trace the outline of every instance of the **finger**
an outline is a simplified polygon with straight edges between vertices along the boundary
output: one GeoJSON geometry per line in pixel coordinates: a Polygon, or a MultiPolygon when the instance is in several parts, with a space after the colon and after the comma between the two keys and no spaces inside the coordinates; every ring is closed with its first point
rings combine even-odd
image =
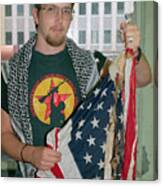
{"type": "Polygon", "coordinates": [[[56,160],[51,162],[47,161],[42,161],[41,166],[44,167],[53,167],[56,163],[60,162],[56,160]]]}
{"type": "Polygon", "coordinates": [[[54,157],[48,157],[48,156],[43,159],[43,160],[50,163],[51,161],[53,163],[61,161],[61,157],[57,157],[53,156],[54,157]]]}
{"type": "Polygon", "coordinates": [[[43,160],[49,162],[53,162],[53,163],[57,161],[57,162],[61,160],[61,153],[55,151],[53,152],[48,153],[43,156],[42,157],[43,160]]]}
{"type": "Polygon", "coordinates": [[[49,156],[61,156],[61,153],[60,152],[49,148],[45,148],[43,152],[43,154],[45,154],[49,156]]]}
{"type": "Polygon", "coordinates": [[[125,21],[124,21],[120,23],[120,30],[123,32],[125,32],[127,26],[127,22],[125,21]]]}
{"type": "Polygon", "coordinates": [[[46,170],[50,170],[54,165],[53,163],[52,165],[50,164],[46,165],[42,165],[38,167],[38,169],[46,171],[46,170]]]}
{"type": "Polygon", "coordinates": [[[51,150],[47,152],[47,155],[50,157],[61,157],[61,153],[57,151],[51,150]]]}

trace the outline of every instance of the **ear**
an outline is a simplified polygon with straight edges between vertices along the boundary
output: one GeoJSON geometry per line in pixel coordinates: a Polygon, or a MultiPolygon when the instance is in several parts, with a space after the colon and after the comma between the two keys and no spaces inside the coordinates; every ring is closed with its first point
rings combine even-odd
{"type": "Polygon", "coordinates": [[[34,7],[32,10],[32,15],[35,23],[37,26],[39,22],[38,19],[38,13],[39,15],[38,9],[34,7]]]}

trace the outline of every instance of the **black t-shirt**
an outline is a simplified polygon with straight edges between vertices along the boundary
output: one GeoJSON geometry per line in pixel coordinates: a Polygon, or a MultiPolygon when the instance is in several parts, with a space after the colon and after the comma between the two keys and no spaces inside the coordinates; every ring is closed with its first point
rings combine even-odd
{"type": "Polygon", "coordinates": [[[81,98],[80,91],[78,83],[74,69],[72,63],[72,61],[68,53],[67,48],[65,50],[57,54],[53,55],[44,55],[38,52],[33,49],[33,53],[29,70],[29,109],[33,133],[34,145],[44,145],[45,141],[46,134],[53,128],[57,126],[61,127],[63,123],[72,113],[78,103],[80,102],[81,98]]]}

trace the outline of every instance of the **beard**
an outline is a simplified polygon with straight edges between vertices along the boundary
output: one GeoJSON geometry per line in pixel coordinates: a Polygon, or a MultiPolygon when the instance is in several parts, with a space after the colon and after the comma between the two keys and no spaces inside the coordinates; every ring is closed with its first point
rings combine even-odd
{"type": "Polygon", "coordinates": [[[47,43],[53,47],[57,47],[60,46],[65,43],[66,37],[65,35],[60,35],[59,37],[56,33],[56,37],[55,34],[51,35],[52,34],[48,34],[45,39],[47,43]]]}

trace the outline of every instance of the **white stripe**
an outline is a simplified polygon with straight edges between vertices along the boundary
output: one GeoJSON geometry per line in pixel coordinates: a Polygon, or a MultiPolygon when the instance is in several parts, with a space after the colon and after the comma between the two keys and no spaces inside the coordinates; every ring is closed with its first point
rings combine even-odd
{"type": "Polygon", "coordinates": [[[52,172],[50,170],[46,171],[39,170],[37,173],[37,176],[41,178],[56,178],[52,172]]]}
{"type": "Polygon", "coordinates": [[[59,146],[58,144],[59,149],[57,149],[61,152],[62,156],[62,160],[58,164],[60,168],[61,169],[64,176],[64,178],[82,178],[81,174],[80,173],[73,157],[69,148],[68,144],[71,140],[71,138],[72,122],[73,121],[69,120],[65,127],[60,131],[59,136],[59,146]]]}
{"type": "Polygon", "coordinates": [[[130,77],[132,65],[133,61],[132,63],[132,59],[126,59],[125,72],[125,99],[124,114],[124,126],[126,130],[127,112],[128,114],[128,111],[129,98],[130,88],[130,77]]]}
{"type": "MultiPolygon", "coordinates": [[[[58,165],[65,178],[82,178],[82,177],[75,163],[75,161],[73,157],[69,148],[68,144],[71,140],[72,122],[72,120],[69,120],[65,126],[59,131],[58,136],[58,151],[61,152],[62,156],[61,162],[58,163],[58,165]]],[[[49,134],[48,132],[47,140],[47,144],[52,146],[55,147],[55,129],[56,131],[55,127],[49,134]]],[[[55,177],[51,171],[43,171],[39,170],[37,173],[37,176],[46,178],[55,177]]]]}

